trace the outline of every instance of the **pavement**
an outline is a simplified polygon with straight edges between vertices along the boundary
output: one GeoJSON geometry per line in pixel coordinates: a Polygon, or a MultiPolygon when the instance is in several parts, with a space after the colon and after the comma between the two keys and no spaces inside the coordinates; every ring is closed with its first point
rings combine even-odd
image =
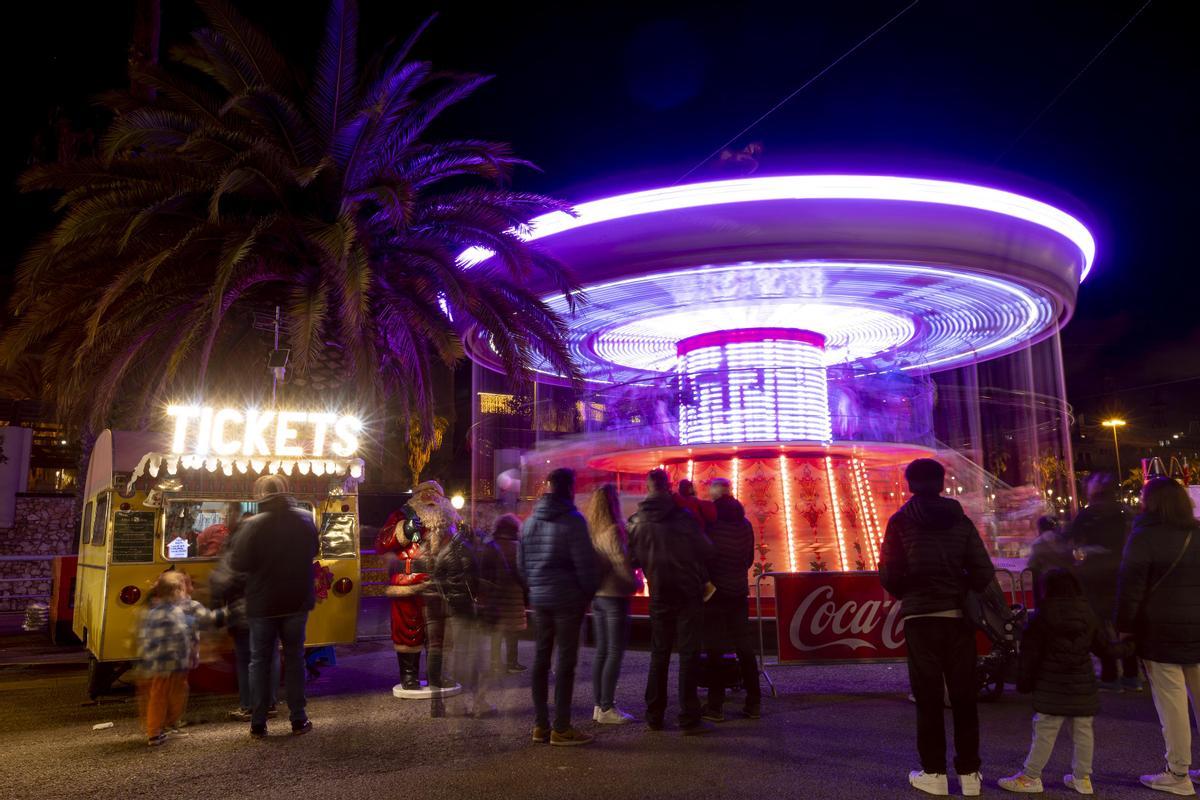
{"type": "MultiPolygon", "coordinates": [[[[764,699],[763,720],[738,719],[739,697],[729,702],[730,719],[705,736],[685,737],[672,727],[654,734],[640,724],[611,728],[590,723],[591,648],[581,650],[574,708],[577,723],[598,738],[586,747],[561,748],[530,744],[529,673],[506,678],[491,698],[502,713],[482,722],[461,716],[461,702],[449,700],[447,718],[430,719],[428,701],[401,701],[389,694],[398,677],[390,642],[370,642],[339,650],[338,664],[309,685],[309,712],[315,730],[305,737],[288,737],[286,722],[276,722],[267,741],[250,740],[246,724],[225,721],[231,697],[195,694],[188,705],[189,736],[149,750],[138,728],[135,702],[128,696],[85,706],[85,671],[74,665],[14,666],[0,670],[0,798],[29,798],[256,798],[417,798],[424,800],[569,798],[714,800],[728,798],[919,798],[905,777],[916,764],[913,708],[902,663],[780,668],[773,671],[780,697],[764,699]],[[93,732],[92,725],[107,722],[113,727],[93,732]]],[[[1150,798],[1159,796],[1137,785],[1137,775],[1161,767],[1162,741],[1150,697],[1142,694],[1105,695],[1096,725],[1096,786],[1100,798],[1150,798]]],[[[998,702],[981,706],[985,796],[1006,796],[994,779],[1018,771],[1030,739],[1029,699],[1008,691],[998,702]]],[[[617,704],[639,715],[649,654],[631,650],[626,656],[617,704]]],[[[1060,776],[1069,770],[1069,739],[1064,733],[1045,774],[1048,796],[1076,796],[1061,787],[1060,776]]],[[[522,642],[522,662],[532,663],[532,643],[522,642]]]]}

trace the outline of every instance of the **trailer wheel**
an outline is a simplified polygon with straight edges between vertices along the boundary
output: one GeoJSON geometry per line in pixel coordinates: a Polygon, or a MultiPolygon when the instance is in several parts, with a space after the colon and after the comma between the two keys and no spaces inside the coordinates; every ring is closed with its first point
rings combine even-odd
{"type": "Polygon", "coordinates": [[[89,656],[87,691],[89,698],[94,702],[99,696],[110,693],[116,675],[116,671],[113,664],[99,661],[93,656],[89,656]]]}

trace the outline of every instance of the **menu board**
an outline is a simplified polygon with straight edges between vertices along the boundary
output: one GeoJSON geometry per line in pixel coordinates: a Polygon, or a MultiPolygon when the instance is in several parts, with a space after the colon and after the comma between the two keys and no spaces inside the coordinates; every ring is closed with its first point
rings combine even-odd
{"type": "Polygon", "coordinates": [[[113,528],[112,563],[140,563],[153,562],[156,519],[156,512],[144,511],[117,511],[114,516],[113,528]]]}

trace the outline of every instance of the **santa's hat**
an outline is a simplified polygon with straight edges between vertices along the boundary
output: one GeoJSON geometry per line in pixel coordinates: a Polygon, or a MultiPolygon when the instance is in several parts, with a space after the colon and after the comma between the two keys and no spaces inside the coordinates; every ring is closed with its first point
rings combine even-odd
{"type": "Polygon", "coordinates": [[[432,491],[442,498],[445,498],[445,493],[443,487],[436,480],[427,480],[417,485],[413,490],[413,495],[418,495],[425,491],[432,491]]]}

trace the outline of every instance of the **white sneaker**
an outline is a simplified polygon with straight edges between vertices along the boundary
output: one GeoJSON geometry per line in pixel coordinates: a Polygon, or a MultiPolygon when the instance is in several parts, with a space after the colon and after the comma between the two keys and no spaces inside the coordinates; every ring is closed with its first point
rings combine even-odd
{"type": "Polygon", "coordinates": [[[606,711],[601,710],[597,708],[598,713],[596,717],[595,721],[601,724],[621,725],[636,721],[634,717],[628,713],[624,712],[614,705],[613,707],[606,711]]]}
{"type": "Polygon", "coordinates": [[[594,706],[592,721],[599,722],[599,719],[602,712],[601,707],[598,705],[594,706]]]}
{"type": "Polygon", "coordinates": [[[928,794],[942,796],[949,796],[948,779],[946,774],[930,774],[923,771],[910,771],[909,776],[910,784],[915,788],[928,794]]]}
{"type": "Polygon", "coordinates": [[[961,789],[963,796],[979,796],[981,792],[982,782],[982,774],[978,771],[970,774],[959,775],[961,789]]]}
{"type": "Polygon", "coordinates": [[[1191,796],[1196,794],[1190,775],[1177,776],[1169,771],[1165,771],[1151,775],[1143,775],[1140,779],[1141,783],[1148,788],[1182,796],[1191,796]]]}
{"type": "Polygon", "coordinates": [[[1031,778],[1022,773],[1018,773],[1011,776],[999,779],[997,783],[999,787],[1008,791],[1016,793],[1042,793],[1044,790],[1043,784],[1040,778],[1031,778]]]}
{"type": "Polygon", "coordinates": [[[1093,795],[1094,792],[1091,780],[1089,776],[1076,777],[1072,774],[1068,774],[1063,777],[1063,782],[1066,787],[1084,795],[1093,795]]]}

